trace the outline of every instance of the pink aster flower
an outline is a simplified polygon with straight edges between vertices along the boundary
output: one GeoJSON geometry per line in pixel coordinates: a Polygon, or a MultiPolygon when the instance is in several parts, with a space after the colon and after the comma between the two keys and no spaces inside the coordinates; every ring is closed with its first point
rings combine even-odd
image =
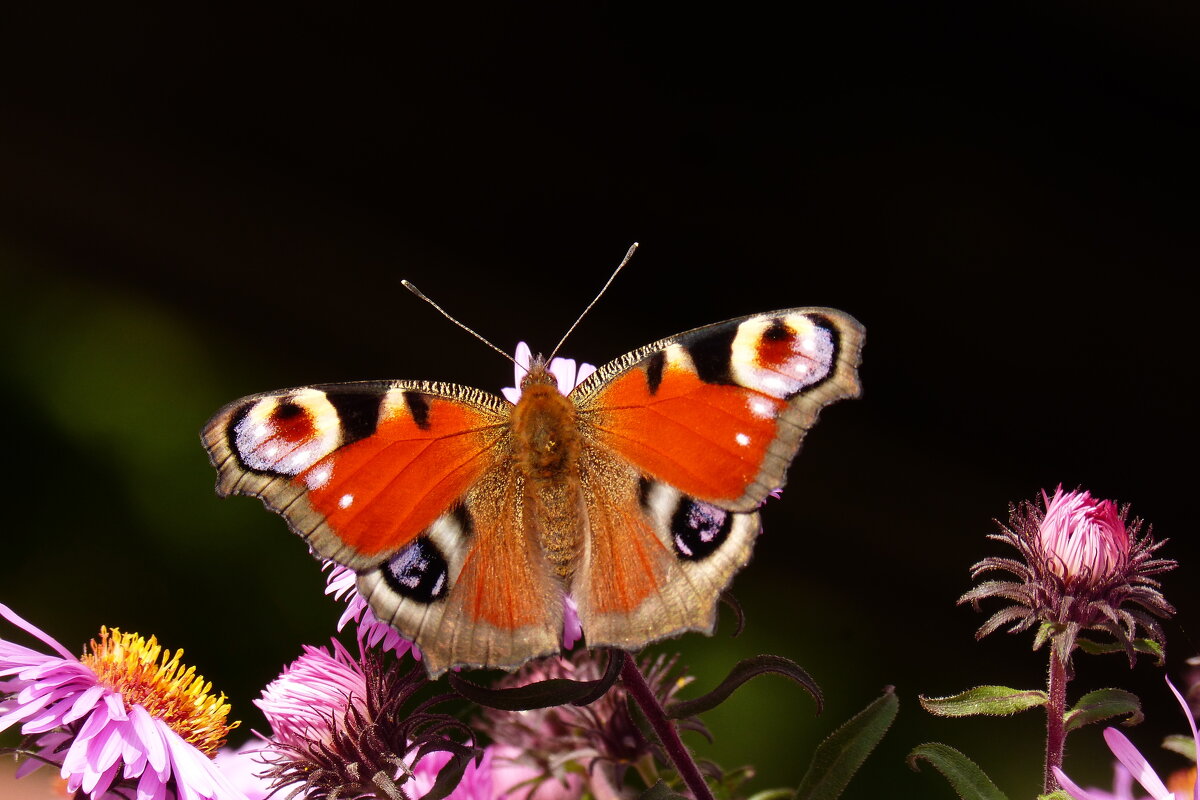
{"type": "Polygon", "coordinates": [[[1008,525],[1000,524],[1000,532],[989,537],[1016,547],[1022,559],[987,557],[972,567],[972,578],[996,571],[1010,572],[1017,580],[985,580],[958,599],[960,603],[969,602],[978,609],[981,599],[999,598],[1010,602],[992,615],[976,633],[978,639],[1006,625],[1013,634],[1047,622],[1052,629],[1055,649],[1061,659],[1069,658],[1080,632],[1089,629],[1107,633],[1126,653],[1132,665],[1135,655],[1134,641],[1140,631],[1163,647],[1165,638],[1156,618],[1173,616],[1174,608],[1162,597],[1160,584],[1153,576],[1174,569],[1175,561],[1154,557],[1162,542],[1156,542],[1149,527],[1143,535],[1140,518],[1127,524],[1128,505],[1119,509],[1110,501],[1093,499],[1088,492],[1063,492],[1059,486],[1052,498],[1042,491],[1043,509],[1030,502],[1010,506],[1008,525]]]}
{"type": "Polygon", "coordinates": [[[253,702],[263,713],[271,727],[275,740],[286,745],[301,746],[312,740],[328,741],[333,735],[334,728],[344,723],[347,714],[364,712],[368,689],[362,665],[334,638],[330,649],[305,645],[301,656],[284,668],[283,672],[263,690],[261,698],[253,702]]]}
{"type": "Polygon", "coordinates": [[[140,800],[244,800],[243,796],[210,761],[236,723],[227,723],[229,708],[223,695],[213,697],[210,684],[180,663],[181,651],[164,651],[154,640],[105,628],[83,656],[78,659],[54,639],[0,604],[0,616],[53,649],[52,656],[0,639],[0,732],[19,722],[29,748],[38,754],[21,765],[20,776],[45,763],[57,765],[70,793],[98,799],[135,792],[140,800]]]}
{"type": "MultiPolygon", "coordinates": [[[[480,751],[446,736],[450,732],[467,741],[471,731],[454,717],[434,712],[433,707],[451,696],[434,697],[417,704],[415,694],[429,684],[422,668],[410,660],[392,658],[360,641],[357,658],[334,639],[330,648],[309,647],[270,684],[256,703],[272,726],[273,736],[262,746],[261,754],[272,789],[299,793],[309,800],[362,797],[415,797],[411,785],[418,773],[439,772],[451,758],[464,759],[480,751]],[[424,763],[442,750],[447,754],[441,762],[424,763]]],[[[476,784],[484,779],[472,774],[476,784]]]]}
{"type": "Polygon", "coordinates": [[[1064,493],[1060,484],[1052,499],[1042,492],[1045,515],[1038,530],[1039,540],[1049,568],[1069,586],[1093,585],[1123,570],[1128,563],[1130,548],[1129,535],[1115,504],[1110,500],[1095,500],[1088,491],[1064,493]]]}
{"type": "MultiPolygon", "coordinates": [[[[1147,760],[1125,736],[1115,728],[1109,727],[1104,730],[1104,737],[1112,753],[1129,774],[1156,800],[1200,800],[1200,785],[1196,781],[1194,769],[1190,775],[1190,786],[1168,786],[1154,771],[1147,760]]],[[[1052,770],[1060,784],[1076,800],[1108,800],[1112,798],[1123,800],[1122,795],[1108,793],[1101,790],[1084,790],[1071,781],[1059,767],[1052,770]]],[[[1200,749],[1200,736],[1197,732],[1196,720],[1184,698],[1168,678],[1167,685],[1182,707],[1189,723],[1193,740],[1200,749]]],[[[1128,782],[1118,771],[1116,791],[1129,790],[1128,782]]]]}

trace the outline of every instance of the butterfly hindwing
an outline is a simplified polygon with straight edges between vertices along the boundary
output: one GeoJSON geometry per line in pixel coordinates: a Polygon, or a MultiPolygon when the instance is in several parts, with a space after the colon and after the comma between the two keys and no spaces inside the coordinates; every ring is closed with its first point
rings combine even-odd
{"type": "Polygon", "coordinates": [[[797,308],[740,318],[700,328],[650,344],[603,367],[581,384],[572,395],[598,446],[614,451],[646,474],[697,498],[732,511],[752,511],[784,483],[786,471],[822,407],[839,399],[857,396],[860,390],[856,371],[864,335],[862,327],[847,314],[827,308],[797,308]]]}
{"type": "Polygon", "coordinates": [[[607,645],[634,649],[653,641],[691,630],[711,633],[716,621],[716,600],[738,570],[747,563],[760,526],[757,512],[730,512],[688,496],[666,484],[640,475],[636,469],[601,450],[585,454],[584,494],[587,502],[587,532],[584,552],[572,583],[572,594],[578,606],[580,620],[589,645],[607,645]]]}
{"type": "Polygon", "coordinates": [[[428,672],[434,677],[452,665],[515,667],[529,658],[557,651],[562,623],[562,589],[555,581],[522,512],[520,476],[508,464],[500,463],[488,472],[467,494],[462,503],[440,517],[410,545],[377,566],[359,573],[358,588],[378,618],[389,622],[421,647],[428,672]]]}

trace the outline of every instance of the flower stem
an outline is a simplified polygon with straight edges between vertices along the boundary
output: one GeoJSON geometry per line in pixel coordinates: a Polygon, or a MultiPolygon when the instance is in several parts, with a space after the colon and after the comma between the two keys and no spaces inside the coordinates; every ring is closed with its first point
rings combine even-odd
{"type": "Polygon", "coordinates": [[[1065,723],[1066,690],[1068,679],[1065,663],[1058,653],[1058,648],[1053,646],[1050,649],[1050,661],[1048,675],[1047,727],[1044,778],[1044,792],[1049,793],[1060,788],[1052,772],[1053,767],[1062,767],[1063,756],[1066,736],[1065,723]]]}
{"type": "Polygon", "coordinates": [[[643,711],[663,746],[665,751],[696,800],[714,800],[713,795],[690,752],[682,742],[676,727],[667,715],[629,653],[622,651],[620,655],[624,660],[621,670],[621,679],[629,694],[643,711]]]}

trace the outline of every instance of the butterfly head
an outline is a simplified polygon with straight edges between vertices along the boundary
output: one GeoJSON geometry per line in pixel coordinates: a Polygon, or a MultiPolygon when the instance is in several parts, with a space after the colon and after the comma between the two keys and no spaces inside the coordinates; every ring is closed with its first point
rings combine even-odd
{"type": "Polygon", "coordinates": [[[531,357],[528,367],[520,382],[520,387],[523,392],[534,386],[547,385],[557,387],[559,382],[557,377],[552,373],[549,367],[549,361],[540,354],[531,357]]]}

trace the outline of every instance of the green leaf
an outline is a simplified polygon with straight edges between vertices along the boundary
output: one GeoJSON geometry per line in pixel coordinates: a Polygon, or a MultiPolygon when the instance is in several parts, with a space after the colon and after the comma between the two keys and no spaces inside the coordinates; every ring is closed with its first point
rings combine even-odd
{"type": "Polygon", "coordinates": [[[1151,655],[1155,657],[1159,666],[1165,665],[1165,652],[1160,644],[1152,639],[1140,638],[1133,641],[1134,649],[1139,652],[1151,655]]]}
{"type": "Polygon", "coordinates": [[[640,795],[639,800],[690,800],[690,799],[672,789],[661,779],[640,795]]]}
{"type": "Polygon", "coordinates": [[[680,719],[706,712],[720,704],[745,682],[759,675],[771,673],[783,675],[798,683],[811,694],[816,702],[819,713],[823,705],[823,697],[819,687],[807,672],[797,664],[789,659],[780,656],[765,654],[745,659],[737,663],[726,677],[715,689],[699,698],[672,703],[666,709],[667,716],[672,719],[680,719]]]}
{"type": "Polygon", "coordinates": [[[1061,626],[1053,623],[1043,621],[1037,630],[1032,648],[1035,651],[1045,644],[1055,634],[1061,631],[1061,626]]]}
{"type": "Polygon", "coordinates": [[[750,796],[747,800],[792,800],[795,794],[792,789],[784,788],[775,788],[761,791],[750,796]]]}
{"type": "MultiPolygon", "coordinates": [[[[1114,653],[1126,653],[1125,648],[1123,644],[1117,641],[1098,641],[1082,637],[1078,637],[1076,641],[1081,650],[1089,654],[1096,655],[1114,653]]],[[[1161,664],[1166,655],[1160,644],[1152,639],[1140,638],[1132,640],[1134,651],[1153,656],[1161,664]]]]}
{"type": "Polygon", "coordinates": [[[892,687],[887,687],[884,694],[841,726],[822,742],[814,753],[809,767],[796,792],[796,800],[834,800],[839,797],[861,765],[878,744],[894,720],[898,711],[898,701],[892,687]]]}
{"type": "Polygon", "coordinates": [[[1175,734],[1165,737],[1162,744],[1165,749],[1182,755],[1193,761],[1197,759],[1197,754],[1195,741],[1191,736],[1175,734]]]}
{"type": "Polygon", "coordinates": [[[1044,705],[1047,701],[1046,692],[1039,690],[1020,690],[1002,686],[986,685],[970,689],[957,695],[938,698],[928,698],[922,695],[918,699],[924,709],[930,713],[945,717],[959,717],[979,715],[1005,716],[1044,705]]]}
{"type": "Polygon", "coordinates": [[[934,766],[947,780],[962,800],[1008,800],[1001,791],[974,762],[957,750],[941,743],[927,743],[912,749],[907,758],[908,764],[915,771],[919,769],[918,760],[925,760],[934,766]]]}
{"type": "Polygon", "coordinates": [[[1084,695],[1064,716],[1065,730],[1069,732],[1077,730],[1086,725],[1116,716],[1126,715],[1130,717],[1122,722],[1126,725],[1139,724],[1143,719],[1139,697],[1123,689],[1109,688],[1094,691],[1084,695]]]}
{"type": "Polygon", "coordinates": [[[1070,794],[1061,788],[1047,794],[1039,794],[1037,800],[1074,800],[1070,794]]]}

